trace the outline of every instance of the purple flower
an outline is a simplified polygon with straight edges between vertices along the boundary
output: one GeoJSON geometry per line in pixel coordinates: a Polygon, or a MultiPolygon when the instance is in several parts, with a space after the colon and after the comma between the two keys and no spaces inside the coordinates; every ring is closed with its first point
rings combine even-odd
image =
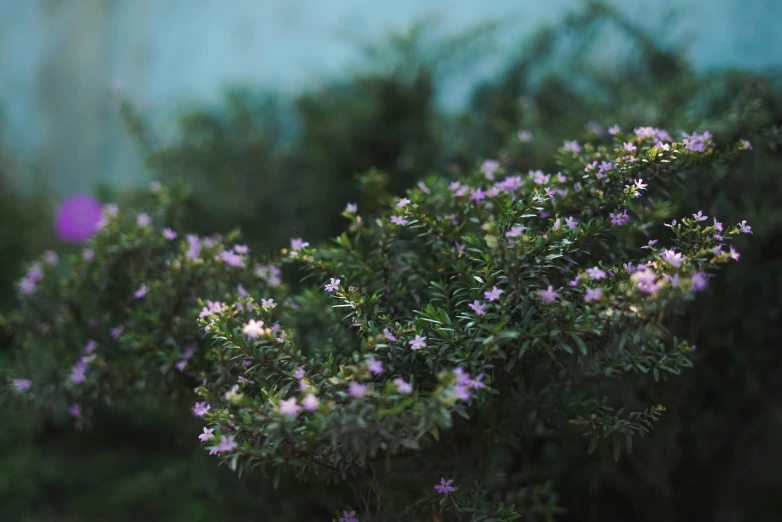
{"type": "Polygon", "coordinates": [[[202,246],[200,239],[194,235],[187,235],[186,239],[188,243],[188,250],[186,253],[186,257],[191,260],[195,260],[199,257],[202,246]]]}
{"type": "Polygon", "coordinates": [[[82,414],[82,408],[80,404],[76,403],[71,405],[68,409],[68,413],[74,418],[80,418],[82,414]]]}
{"type": "Polygon", "coordinates": [[[500,299],[500,296],[503,292],[503,290],[499,289],[495,286],[494,286],[491,291],[485,291],[484,294],[485,299],[491,302],[496,301],[500,299]]]}
{"type": "Polygon", "coordinates": [[[656,240],[650,240],[646,246],[642,246],[641,249],[650,249],[659,241],[655,239],[656,240]]]}
{"type": "Polygon", "coordinates": [[[563,148],[566,151],[576,153],[576,154],[581,152],[581,148],[579,144],[575,141],[564,141],[563,148]]]}
{"type": "Polygon", "coordinates": [[[186,366],[187,362],[186,360],[182,360],[175,363],[175,366],[179,372],[183,372],[186,366]]]}
{"type": "Polygon", "coordinates": [[[487,197],[487,193],[480,188],[475,188],[477,189],[472,189],[470,192],[470,200],[474,201],[476,204],[487,197]]]}
{"type": "Polygon", "coordinates": [[[169,228],[164,228],[162,232],[162,233],[166,240],[172,240],[176,239],[177,235],[178,234],[171,229],[169,228]]]}
{"type": "Polygon", "coordinates": [[[238,446],[235,440],[235,436],[227,436],[223,435],[220,442],[217,447],[217,451],[222,453],[234,451],[238,446]]]}
{"type": "Polygon", "coordinates": [[[637,147],[632,143],[631,142],[627,142],[622,144],[625,151],[633,153],[637,151],[637,147]]]}
{"type": "Polygon", "coordinates": [[[97,345],[96,341],[89,339],[87,343],[84,348],[84,353],[88,355],[92,353],[96,349],[97,345]]]}
{"type": "Polygon", "coordinates": [[[485,315],[485,309],[486,305],[477,300],[476,299],[473,303],[468,305],[475,313],[477,316],[485,315]]]}
{"type": "Polygon", "coordinates": [[[317,410],[319,403],[317,396],[313,394],[308,394],[301,403],[306,411],[313,412],[317,410]]]}
{"type": "Polygon", "coordinates": [[[223,260],[226,264],[230,266],[244,268],[245,264],[244,259],[238,254],[234,252],[229,250],[225,250],[218,254],[219,258],[223,260]]]}
{"type": "Polygon", "coordinates": [[[266,299],[262,298],[261,300],[261,304],[264,309],[271,309],[277,306],[277,305],[272,298],[266,299]]]}
{"type": "Polygon", "coordinates": [[[415,350],[427,347],[426,341],[427,337],[426,336],[416,335],[415,338],[408,343],[414,351],[415,350]]]}
{"type": "Polygon", "coordinates": [[[306,372],[303,368],[299,368],[293,372],[293,377],[298,380],[302,379],[306,374],[306,372]]]}
{"type": "Polygon", "coordinates": [[[691,275],[691,285],[692,291],[696,292],[705,289],[708,283],[706,274],[699,272],[697,272],[691,275]]]}
{"type": "Polygon", "coordinates": [[[602,296],[602,288],[597,288],[595,289],[587,289],[584,298],[585,302],[596,301],[600,300],[602,296]]]}
{"type": "Polygon", "coordinates": [[[279,403],[279,409],[280,413],[287,416],[296,417],[300,411],[300,407],[297,403],[296,398],[291,398],[287,400],[281,400],[279,403]]]}
{"type": "Polygon", "coordinates": [[[203,433],[199,435],[199,440],[202,442],[206,442],[208,439],[213,438],[213,434],[214,430],[213,428],[208,428],[204,427],[203,429],[203,433]]]}
{"type": "Polygon", "coordinates": [[[467,384],[466,382],[467,387],[471,388],[475,390],[485,388],[485,384],[482,381],[485,376],[482,372],[474,379],[468,379],[467,384]]]}
{"type": "Polygon", "coordinates": [[[340,279],[330,278],[330,283],[326,284],[324,288],[327,292],[331,293],[337,290],[339,286],[341,280],[340,279]]]}
{"type": "Polygon", "coordinates": [[[753,233],[750,226],[746,224],[746,220],[742,220],[738,225],[740,228],[739,232],[743,233],[748,234],[753,234],[753,233]]]}
{"type": "Polygon", "coordinates": [[[290,244],[291,250],[296,251],[297,251],[310,245],[309,244],[309,243],[304,241],[300,238],[293,238],[295,239],[291,239],[290,244]]]}
{"type": "Polygon", "coordinates": [[[58,262],[59,258],[56,252],[50,250],[45,252],[43,256],[44,260],[47,264],[52,265],[56,264],[58,262]]]}
{"type": "Polygon", "coordinates": [[[383,332],[384,335],[387,340],[393,342],[397,341],[397,339],[394,335],[389,329],[390,328],[386,327],[383,332]]]}
{"type": "Polygon", "coordinates": [[[614,125],[608,129],[608,133],[613,136],[614,135],[618,134],[621,130],[620,126],[618,125],[614,125]]]}
{"type": "Polygon", "coordinates": [[[356,203],[347,203],[345,211],[349,213],[357,213],[358,208],[356,203]]]}
{"type": "Polygon", "coordinates": [[[398,202],[396,206],[399,208],[403,208],[407,206],[411,201],[409,199],[405,198],[401,198],[398,202]]]}
{"type": "Polygon", "coordinates": [[[573,229],[578,227],[578,221],[571,217],[567,217],[565,220],[565,224],[569,229],[573,229]]]}
{"type": "Polygon", "coordinates": [[[134,296],[137,299],[139,299],[148,293],[149,289],[146,284],[143,284],[135,291],[134,296]]]}
{"type": "Polygon", "coordinates": [[[521,225],[514,225],[511,229],[506,232],[505,233],[505,237],[508,238],[515,238],[521,236],[525,231],[526,229],[527,228],[521,225]]]}
{"type": "Polygon", "coordinates": [[[150,225],[151,221],[151,220],[150,216],[144,213],[141,213],[137,215],[136,222],[138,227],[140,228],[144,228],[150,225]]]}
{"type": "Polygon", "coordinates": [[[403,379],[403,378],[399,377],[394,379],[393,383],[395,384],[399,393],[407,394],[412,393],[412,386],[408,383],[403,379]]]}
{"type": "Polygon", "coordinates": [[[543,301],[548,302],[552,302],[560,295],[556,292],[550,284],[546,290],[541,290],[537,292],[543,301]]]}
{"type": "Polygon", "coordinates": [[[367,392],[367,386],[363,384],[360,384],[356,382],[350,382],[348,392],[351,397],[355,398],[359,398],[364,397],[367,392]]]}
{"type": "Polygon", "coordinates": [[[212,408],[209,404],[205,402],[196,402],[193,409],[193,414],[198,417],[202,417],[212,408]]]}
{"type": "Polygon", "coordinates": [[[264,332],[263,328],[264,322],[251,319],[242,329],[243,334],[251,338],[255,339],[261,336],[264,332]]]}
{"type": "Polygon", "coordinates": [[[621,226],[625,223],[631,219],[625,210],[621,212],[611,213],[610,212],[611,224],[617,226],[621,226]]]}
{"type": "Polygon", "coordinates": [[[495,180],[495,172],[499,169],[500,165],[497,160],[485,160],[481,167],[481,171],[485,176],[489,180],[495,180]]]}
{"type": "Polygon", "coordinates": [[[115,339],[118,339],[121,334],[124,330],[124,326],[122,325],[118,325],[118,326],[111,329],[110,332],[111,336],[115,339]]]}
{"type": "Polygon", "coordinates": [[[682,264],[683,258],[681,253],[677,253],[672,249],[668,249],[661,252],[660,255],[663,260],[678,269],[682,264]]]}
{"type": "Polygon", "coordinates": [[[532,134],[530,131],[526,130],[522,130],[517,133],[518,140],[526,143],[531,141],[532,139],[532,134]]]}
{"type": "Polygon", "coordinates": [[[355,511],[351,511],[349,512],[345,510],[343,510],[342,516],[339,520],[339,522],[359,522],[359,520],[355,518],[356,513],[355,511]]]}
{"type": "Polygon", "coordinates": [[[435,485],[434,488],[437,492],[437,493],[442,495],[446,495],[452,492],[455,492],[455,487],[452,486],[453,480],[446,480],[445,478],[441,478],[440,484],[435,485]]]}
{"type": "Polygon", "coordinates": [[[730,254],[731,258],[735,260],[735,261],[739,261],[740,256],[739,252],[735,250],[733,246],[730,246],[730,254]]]}
{"type": "Polygon", "coordinates": [[[371,358],[367,360],[367,366],[370,372],[374,374],[380,374],[384,372],[384,367],[381,361],[371,358]]]}
{"type": "Polygon", "coordinates": [[[703,221],[707,219],[709,217],[702,214],[702,211],[698,211],[698,213],[696,214],[692,214],[694,220],[697,221],[703,221]]]}
{"type": "Polygon", "coordinates": [[[99,200],[89,194],[78,194],[66,200],[59,208],[55,220],[55,227],[58,237],[62,240],[75,243],[83,243],[89,240],[99,229],[98,224],[101,219],[103,206],[99,200]]]}
{"type": "Polygon", "coordinates": [[[606,277],[606,273],[598,267],[594,267],[586,270],[586,273],[592,278],[596,280],[600,280],[605,278],[606,277]]]}
{"type": "Polygon", "coordinates": [[[17,391],[25,391],[30,389],[31,385],[31,381],[28,379],[13,379],[12,384],[17,391]]]}
{"type": "Polygon", "coordinates": [[[390,219],[393,224],[402,226],[406,226],[409,222],[401,216],[392,216],[390,219]]]}
{"type": "Polygon", "coordinates": [[[88,363],[85,357],[77,363],[72,369],[71,377],[71,381],[75,384],[80,384],[86,380],[86,372],[88,368],[88,363]]]}

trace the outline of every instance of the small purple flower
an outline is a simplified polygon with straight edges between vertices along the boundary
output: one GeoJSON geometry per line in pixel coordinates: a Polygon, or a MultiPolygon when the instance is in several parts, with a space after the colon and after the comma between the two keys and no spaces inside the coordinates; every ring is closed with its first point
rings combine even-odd
{"type": "Polygon", "coordinates": [[[137,226],[140,228],[144,228],[150,225],[151,221],[151,220],[150,216],[144,213],[141,213],[137,215],[136,220],[137,226]]]}
{"type": "Polygon", "coordinates": [[[615,135],[622,131],[621,130],[620,126],[618,124],[613,126],[608,129],[608,133],[613,136],[614,135],[615,135]]]}
{"type": "Polygon", "coordinates": [[[582,149],[581,148],[577,141],[564,141],[563,148],[566,151],[571,152],[576,154],[580,153],[582,149]]]}
{"type": "Polygon", "coordinates": [[[88,355],[94,352],[94,351],[97,347],[97,342],[91,339],[89,339],[84,348],[84,353],[88,355]]]}
{"type": "Polygon", "coordinates": [[[306,371],[302,368],[299,368],[293,372],[293,377],[298,380],[300,380],[306,375],[306,371]]]}
{"type": "Polygon", "coordinates": [[[520,236],[526,231],[526,227],[519,225],[514,225],[511,229],[505,232],[505,238],[515,238],[520,236]]]}
{"type": "Polygon", "coordinates": [[[356,203],[347,203],[345,211],[349,213],[357,213],[358,209],[358,207],[356,203]]]}
{"type": "Polygon", "coordinates": [[[595,301],[599,301],[602,296],[602,288],[597,288],[595,289],[587,289],[584,298],[585,302],[595,301]]]}
{"type": "Polygon", "coordinates": [[[143,284],[135,291],[134,296],[137,300],[141,298],[148,293],[149,289],[146,284],[143,284]]]}
{"type": "Polygon", "coordinates": [[[195,260],[200,256],[200,252],[202,248],[201,242],[198,236],[192,235],[187,235],[186,239],[188,243],[188,249],[186,253],[186,257],[191,260],[195,260]]]}
{"type": "Polygon", "coordinates": [[[446,480],[445,478],[441,478],[440,484],[435,485],[434,488],[437,492],[439,494],[443,495],[447,495],[452,492],[455,492],[455,487],[452,486],[453,480],[446,480]]]}
{"type": "Polygon", "coordinates": [[[733,248],[735,247],[731,246],[730,247],[730,256],[733,260],[738,261],[739,261],[740,257],[740,255],[738,251],[733,248]]]}
{"type": "Polygon", "coordinates": [[[596,280],[600,280],[605,278],[606,277],[606,273],[598,267],[594,267],[587,269],[586,272],[590,277],[596,280]]]}
{"type": "Polygon", "coordinates": [[[503,292],[503,290],[499,289],[495,286],[494,286],[491,291],[485,291],[484,294],[485,299],[491,302],[496,301],[500,299],[500,296],[503,292]]]}
{"type": "Polygon", "coordinates": [[[746,220],[742,220],[738,225],[740,228],[740,233],[750,234],[754,234],[753,233],[750,226],[746,224],[747,222],[746,220]]]}
{"type": "Polygon", "coordinates": [[[630,142],[623,143],[623,145],[625,151],[632,153],[636,152],[637,148],[634,144],[630,142]]]}
{"type": "Polygon", "coordinates": [[[625,210],[621,212],[611,213],[610,212],[611,224],[617,226],[621,226],[625,223],[631,219],[625,210]]]}
{"type": "Polygon", "coordinates": [[[388,327],[385,327],[383,333],[386,340],[394,342],[398,340],[397,339],[394,335],[389,329],[388,327]]]}
{"type": "Polygon", "coordinates": [[[213,435],[214,429],[212,428],[208,428],[204,427],[203,429],[203,433],[199,435],[199,439],[202,443],[207,441],[215,435],[213,435]]]}
{"type": "Polygon", "coordinates": [[[517,138],[522,142],[526,143],[531,141],[532,139],[532,134],[530,131],[526,130],[522,130],[517,133],[517,138]]]}
{"type": "Polygon", "coordinates": [[[59,259],[58,255],[56,252],[49,250],[44,253],[43,258],[45,263],[51,265],[53,265],[57,263],[59,259]]]}
{"type": "Polygon", "coordinates": [[[12,384],[16,390],[20,392],[29,390],[31,386],[31,381],[28,379],[13,379],[12,384]]]}
{"type": "Polygon", "coordinates": [[[565,224],[569,229],[573,229],[578,227],[578,221],[576,220],[572,217],[567,217],[565,220],[565,224]]]}
{"type": "Polygon", "coordinates": [[[162,232],[163,235],[165,239],[170,241],[176,239],[178,234],[171,229],[169,228],[164,228],[162,232]]]}
{"type": "Polygon", "coordinates": [[[340,279],[330,278],[330,283],[326,284],[324,288],[327,292],[331,293],[337,290],[339,286],[340,282],[340,279]]]}
{"type": "Polygon", "coordinates": [[[118,339],[124,330],[124,325],[118,325],[118,326],[111,329],[110,332],[111,336],[115,339],[118,339]]]}
{"type": "Polygon", "coordinates": [[[698,211],[698,213],[696,214],[692,214],[694,220],[697,221],[703,221],[707,219],[709,217],[702,214],[702,211],[698,211]]]}
{"type": "Polygon", "coordinates": [[[405,226],[409,223],[406,219],[401,216],[392,216],[390,219],[393,224],[403,226],[405,226]]]}
{"type": "Polygon", "coordinates": [[[287,400],[281,400],[279,403],[279,410],[281,414],[292,417],[296,417],[298,414],[301,408],[297,403],[296,398],[291,398],[287,400]]]}
{"type": "Polygon", "coordinates": [[[406,394],[412,393],[412,386],[408,383],[403,379],[403,378],[399,377],[394,379],[393,383],[395,384],[399,393],[406,394]]]}
{"type": "Polygon", "coordinates": [[[427,347],[426,341],[427,337],[426,336],[416,335],[415,338],[408,343],[414,351],[415,350],[427,347]]]}
{"type": "Polygon", "coordinates": [[[198,417],[202,417],[208,413],[211,407],[208,403],[204,402],[196,402],[193,409],[193,414],[198,417]]]}
{"type": "Polygon", "coordinates": [[[470,200],[474,201],[476,204],[487,197],[487,193],[480,188],[475,188],[477,189],[472,189],[470,192],[470,200]]]}
{"type": "Polygon", "coordinates": [[[349,384],[348,392],[351,397],[356,398],[360,398],[364,397],[367,392],[367,386],[354,381],[349,384]]]}
{"type": "Polygon", "coordinates": [[[659,241],[655,239],[656,240],[650,240],[646,246],[642,246],[641,249],[650,249],[659,241]]]}
{"type": "Polygon", "coordinates": [[[101,202],[91,195],[85,194],[78,194],[66,200],[59,208],[55,220],[56,233],[61,240],[76,243],[83,243],[89,240],[99,229],[98,224],[101,219],[103,206],[101,202]]]}
{"type": "Polygon", "coordinates": [[[243,258],[238,254],[229,250],[219,252],[218,257],[226,263],[227,265],[235,267],[244,268],[245,266],[245,262],[243,258]]]}
{"type": "Polygon", "coordinates": [[[77,419],[81,417],[82,413],[82,408],[80,404],[76,403],[74,404],[73,404],[68,408],[68,412],[72,417],[77,419]]]}
{"type": "Polygon", "coordinates": [[[243,334],[253,339],[260,337],[264,332],[263,328],[264,322],[251,319],[242,329],[243,334]]]}
{"type": "Polygon", "coordinates": [[[546,290],[541,290],[537,292],[543,301],[548,302],[552,302],[560,295],[556,292],[550,284],[546,290]]]}
{"type": "Polygon", "coordinates": [[[666,262],[670,264],[676,268],[680,267],[683,261],[682,254],[676,252],[672,249],[666,249],[660,253],[661,258],[666,262]]]}
{"type": "Polygon", "coordinates": [[[309,243],[304,241],[300,238],[293,238],[290,242],[290,246],[291,250],[296,251],[297,251],[310,245],[309,244],[309,243]]]}
{"type": "Polygon", "coordinates": [[[308,394],[301,403],[306,411],[312,412],[316,411],[319,405],[319,401],[316,395],[312,394],[308,394]]]}
{"type": "Polygon", "coordinates": [[[349,512],[345,510],[343,510],[342,516],[339,520],[339,522],[359,522],[359,520],[355,517],[356,513],[355,511],[351,511],[349,512]]]}
{"type": "Polygon", "coordinates": [[[500,165],[497,160],[485,160],[481,167],[481,171],[485,176],[490,181],[495,179],[495,172],[499,169],[500,165]]]}
{"type": "Polygon", "coordinates": [[[235,436],[227,436],[223,435],[219,444],[216,449],[219,452],[223,453],[230,452],[236,449],[239,446],[235,440],[235,436]]]}
{"type": "Polygon", "coordinates": [[[696,292],[705,289],[708,283],[706,274],[699,272],[697,272],[691,275],[691,285],[692,291],[696,292]]]}
{"type": "Polygon", "coordinates": [[[399,208],[403,208],[407,206],[411,201],[407,198],[401,198],[396,205],[399,208]]]}
{"type": "Polygon", "coordinates": [[[474,302],[468,305],[475,313],[476,315],[480,316],[485,315],[485,309],[486,305],[477,300],[474,301],[474,302]]]}
{"type": "Polygon", "coordinates": [[[370,372],[374,374],[380,374],[384,372],[384,367],[381,361],[371,358],[367,360],[367,366],[370,372]]]}
{"type": "Polygon", "coordinates": [[[277,305],[272,298],[266,299],[262,298],[261,300],[261,304],[264,309],[271,309],[276,307],[277,305]]]}

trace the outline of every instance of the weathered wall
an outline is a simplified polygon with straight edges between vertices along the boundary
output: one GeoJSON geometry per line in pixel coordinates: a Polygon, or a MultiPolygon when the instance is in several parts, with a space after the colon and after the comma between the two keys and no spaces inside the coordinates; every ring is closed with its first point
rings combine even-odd
{"type": "MultiPolygon", "coordinates": [[[[140,165],[115,112],[111,85],[120,84],[137,101],[151,106],[162,120],[168,119],[185,104],[214,100],[225,86],[247,82],[292,93],[341,71],[358,57],[356,41],[375,41],[390,29],[404,27],[427,14],[438,13],[445,28],[460,29],[492,16],[507,21],[506,46],[544,22],[551,22],[582,2],[578,0],[295,0],[0,0],[0,102],[9,139],[22,157],[35,159],[56,188],[63,194],[86,189],[96,180],[131,183],[139,179],[140,165]]],[[[685,44],[699,68],[740,65],[753,68],[782,63],[782,0],[615,0],[618,5],[663,39],[685,44]],[[673,25],[662,22],[660,15],[673,5],[681,11],[673,25]]]]}

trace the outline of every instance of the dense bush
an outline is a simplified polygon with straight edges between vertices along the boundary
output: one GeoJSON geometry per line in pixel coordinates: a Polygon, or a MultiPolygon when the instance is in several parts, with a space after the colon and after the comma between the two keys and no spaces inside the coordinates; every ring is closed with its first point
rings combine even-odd
{"type": "Polygon", "coordinates": [[[403,513],[477,514],[502,520],[553,516],[559,508],[532,495],[546,484],[525,483],[509,488],[500,455],[518,453],[535,462],[524,442],[530,434],[569,427],[589,438],[590,453],[604,440],[610,441],[615,459],[632,448],[633,436],[647,434],[665,407],[642,402],[637,383],[679,373],[690,365],[691,345],[669,334],[663,321],[678,311],[693,293],[705,289],[716,266],[740,255],[722,243],[735,234],[752,232],[745,221],[728,227],[698,212],[669,224],[668,249],[651,240],[638,250],[638,235],[671,211],[655,197],[676,177],[686,180],[688,171],[731,160],[748,142],[731,149],[716,148],[708,132],[673,142],[663,129],[639,128],[628,134],[615,127],[612,147],[566,142],[558,157],[562,172],[515,175],[488,159],[475,174],[458,182],[432,176],[373,223],[362,221],[356,205],[349,203],[343,214],[352,221],[351,234],[340,235],[333,246],[314,248],[299,238],[283,251],[285,263],[303,262],[326,287],[290,295],[271,265],[259,265],[247,258],[247,247],[189,236],[178,244],[166,210],[168,190],[154,187],[163,209],[116,218],[116,209],[106,208],[88,249],[61,280],[48,265],[59,263],[52,254],[32,266],[20,285],[24,305],[5,322],[16,343],[23,373],[9,383],[13,394],[42,409],[66,411],[80,423],[87,404],[136,405],[178,389],[171,377],[188,371],[199,379],[193,413],[210,423],[199,438],[240,472],[259,468],[272,474],[276,485],[286,469],[302,479],[342,479],[352,487],[355,507],[364,519],[395,519],[403,513]],[[424,484],[438,475],[447,477],[424,495],[424,484]],[[196,320],[210,344],[197,340],[196,320]]]}

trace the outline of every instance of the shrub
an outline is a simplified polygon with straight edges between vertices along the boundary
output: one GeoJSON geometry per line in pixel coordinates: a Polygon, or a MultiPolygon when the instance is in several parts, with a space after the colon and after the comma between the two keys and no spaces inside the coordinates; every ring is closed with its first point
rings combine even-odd
{"type": "Polygon", "coordinates": [[[524,177],[489,159],[460,181],[431,176],[402,198],[384,202],[388,208],[378,220],[364,222],[357,206],[349,203],[342,215],[350,221],[349,232],[318,248],[295,238],[274,265],[252,260],[234,238],[173,240],[169,189],[156,188],[157,208],[106,218],[90,245],[88,259],[71,259],[67,276],[60,279],[46,262],[31,266],[22,306],[6,320],[24,369],[9,382],[12,395],[79,418],[96,402],[129,403],[166,394],[193,400],[176,364],[197,383],[193,413],[207,422],[199,439],[235,471],[270,473],[276,485],[285,473],[303,479],[349,484],[355,501],[341,519],[391,519],[435,513],[446,519],[469,514],[501,520],[542,519],[560,512],[550,484],[538,482],[534,471],[517,485],[505,477],[507,456],[520,453],[533,463],[529,439],[539,433],[573,432],[587,437],[586,451],[608,442],[615,459],[632,450],[634,437],[646,435],[665,409],[650,397],[643,403],[633,390],[690,368],[694,346],[670,333],[664,321],[680,312],[723,264],[739,256],[726,242],[734,235],[752,232],[745,221],[727,227],[700,212],[659,225],[671,216],[672,202],[665,199],[672,181],[731,160],[752,145],[743,141],[732,147],[716,147],[709,133],[686,135],[676,142],[663,130],[645,127],[631,133],[612,128],[613,142],[596,145],[566,142],[556,157],[562,170],[554,175],[534,170],[524,177]],[[272,269],[279,264],[303,265],[312,284],[293,294],[272,269]]]}

